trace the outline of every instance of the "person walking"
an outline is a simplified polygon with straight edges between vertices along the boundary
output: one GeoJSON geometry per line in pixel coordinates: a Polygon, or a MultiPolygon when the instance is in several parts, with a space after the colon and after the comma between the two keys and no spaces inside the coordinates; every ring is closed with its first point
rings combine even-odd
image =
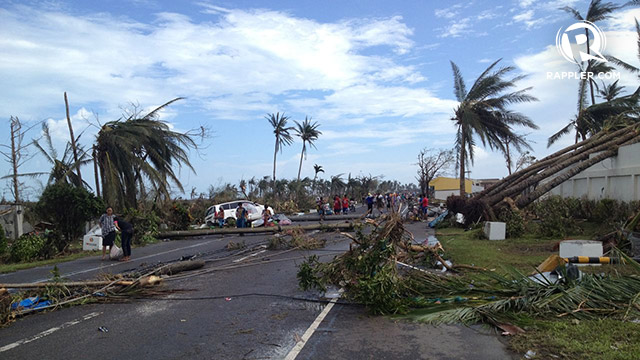
{"type": "Polygon", "coordinates": [[[112,207],[108,206],[104,214],[100,217],[99,221],[101,228],[103,241],[102,239],[102,260],[106,260],[107,248],[108,246],[110,251],[114,243],[116,235],[116,229],[114,221],[115,221],[112,207]]]}
{"type": "Polygon", "coordinates": [[[426,195],[422,198],[422,202],[421,205],[423,213],[422,215],[425,219],[427,218],[428,210],[428,198],[426,195]]]}
{"type": "Polygon", "coordinates": [[[367,215],[373,215],[373,211],[374,197],[369,193],[365,200],[367,204],[367,215]]]}
{"type": "Polygon", "coordinates": [[[132,237],[134,232],[133,225],[125,220],[121,217],[115,217],[115,221],[114,224],[117,229],[121,232],[121,243],[123,251],[123,258],[120,259],[120,261],[129,261],[131,254],[131,245],[132,237]]]}

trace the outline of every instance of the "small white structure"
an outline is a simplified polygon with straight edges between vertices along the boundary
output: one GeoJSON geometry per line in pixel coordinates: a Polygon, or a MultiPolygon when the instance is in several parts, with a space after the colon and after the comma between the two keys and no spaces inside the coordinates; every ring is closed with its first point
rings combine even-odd
{"type": "Polygon", "coordinates": [[[489,240],[505,240],[506,232],[506,224],[503,222],[486,222],[484,226],[484,233],[489,240]]]}
{"type": "MultiPolygon", "coordinates": [[[[596,257],[601,257],[603,254],[603,247],[602,242],[598,241],[588,240],[567,240],[560,242],[559,251],[559,256],[564,258],[568,258],[577,256],[596,257]]],[[[578,265],[601,265],[599,264],[575,264],[578,265]]]]}
{"type": "Polygon", "coordinates": [[[102,237],[100,225],[96,225],[84,235],[83,240],[83,250],[85,251],[102,250],[102,237]]]}

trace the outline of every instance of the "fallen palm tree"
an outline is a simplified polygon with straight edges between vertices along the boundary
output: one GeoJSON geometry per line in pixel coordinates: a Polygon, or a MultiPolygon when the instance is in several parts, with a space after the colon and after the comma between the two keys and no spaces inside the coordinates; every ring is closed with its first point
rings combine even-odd
{"type": "Polygon", "coordinates": [[[524,208],[545,194],[572,177],[603,160],[616,156],[620,147],[632,144],[640,141],[640,125],[636,123],[617,130],[607,131],[603,130],[590,138],[567,147],[536,162],[528,167],[513,173],[494,184],[468,200],[459,198],[449,205],[453,213],[462,213],[467,223],[483,220],[496,220],[496,215],[500,209],[507,208],[515,210],[524,208]]]}
{"type": "Polygon", "coordinates": [[[290,230],[297,231],[299,230],[304,231],[320,230],[320,231],[343,230],[352,229],[355,223],[349,222],[344,223],[314,224],[295,226],[290,226],[282,227],[278,226],[251,228],[233,228],[211,229],[201,229],[178,231],[168,231],[162,232],[157,235],[158,238],[180,238],[196,236],[217,235],[250,234],[272,233],[285,232],[290,230]]]}
{"type": "MultiPolygon", "coordinates": [[[[330,284],[344,288],[344,295],[347,299],[367,306],[371,312],[379,314],[401,314],[404,318],[431,323],[487,323],[500,328],[519,329],[509,324],[518,323],[520,319],[573,317],[577,319],[610,318],[626,320],[640,318],[640,265],[620,251],[614,255],[623,261],[630,271],[631,275],[609,274],[581,274],[575,269],[560,267],[555,278],[548,273],[540,273],[535,278],[513,269],[504,274],[469,266],[460,266],[456,269],[470,269],[474,271],[451,274],[425,269],[423,260],[415,261],[413,265],[402,263],[400,267],[399,257],[416,260],[421,253],[439,254],[435,249],[415,244],[412,235],[406,232],[399,218],[388,216],[379,221],[368,221],[372,232],[357,231],[355,236],[347,234],[353,241],[348,251],[327,263],[320,263],[316,257],[311,257],[299,266],[298,279],[302,289],[318,288],[323,289],[330,284]]],[[[440,255],[435,258],[445,263],[440,255]]]]}

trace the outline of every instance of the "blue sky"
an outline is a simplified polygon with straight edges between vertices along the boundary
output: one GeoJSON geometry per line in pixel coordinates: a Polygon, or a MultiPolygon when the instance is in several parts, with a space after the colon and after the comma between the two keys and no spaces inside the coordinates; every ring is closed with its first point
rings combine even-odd
{"type": "MultiPolygon", "coordinates": [[[[264,115],[281,111],[301,122],[307,115],[320,123],[323,133],[303,164],[302,175],[312,177],[314,163],[324,166],[324,177],[341,173],[382,175],[405,183],[414,181],[416,157],[421,148],[452,148],[455,130],[450,118],[455,107],[450,59],[460,67],[468,86],[492,61],[502,58],[502,64],[516,67],[514,72],[528,75],[518,88],[533,86],[531,93],[541,101],[514,107],[534,120],[541,129],[528,132],[538,158],[572,142],[570,135],[548,150],[545,139],[565,125],[575,113],[577,88],[576,80],[546,80],[547,71],[574,71],[576,66],[563,59],[555,47],[556,31],[575,22],[568,14],[557,9],[568,4],[585,13],[589,2],[565,0],[475,1],[469,2],[385,1],[134,1],[4,1],[0,8],[0,56],[2,144],[9,144],[9,116],[17,116],[27,125],[47,120],[61,153],[68,136],[62,92],[68,93],[75,132],[83,132],[82,142],[88,146],[95,136],[97,123],[117,119],[132,101],[147,110],[178,96],[187,98],[169,107],[161,116],[179,131],[205,125],[215,132],[201,153],[191,156],[197,174],[181,170],[184,189],[205,192],[209,185],[271,175],[274,137],[264,115]]],[[[633,18],[640,18],[640,9],[626,8],[598,25],[607,36],[607,52],[638,66],[633,18]]],[[[471,178],[501,177],[508,173],[502,155],[478,148],[471,178]]],[[[295,178],[302,144],[298,141],[278,155],[278,178],[295,178]]],[[[49,169],[43,157],[37,155],[21,170],[25,172],[49,169]]],[[[621,71],[621,83],[635,90],[637,77],[621,71]]],[[[26,196],[37,197],[42,185],[30,181],[26,196]]],[[[9,164],[2,162],[0,173],[9,174],[9,164]]],[[[11,198],[6,182],[2,184],[3,196],[11,198]]],[[[92,179],[92,166],[84,168],[85,177],[92,179]]],[[[35,129],[26,138],[40,136],[35,129]]]]}

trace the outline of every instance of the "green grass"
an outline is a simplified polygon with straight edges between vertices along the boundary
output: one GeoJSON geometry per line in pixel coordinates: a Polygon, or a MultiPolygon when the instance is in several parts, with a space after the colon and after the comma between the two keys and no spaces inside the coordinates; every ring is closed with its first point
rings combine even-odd
{"type": "MultiPolygon", "coordinates": [[[[101,255],[102,251],[82,251],[82,243],[73,243],[69,248],[70,253],[58,255],[51,259],[41,260],[37,260],[26,262],[4,264],[0,264],[0,274],[13,272],[42,266],[46,266],[70,261],[89,256],[101,255]]],[[[132,245],[133,248],[143,247],[157,242],[157,238],[146,242],[145,244],[132,245]]],[[[119,238],[116,241],[116,245],[121,246],[119,238]]]]}
{"type": "MultiPolygon", "coordinates": [[[[525,329],[526,333],[512,338],[509,344],[512,350],[524,355],[529,349],[536,352],[536,359],[548,359],[557,357],[563,359],[638,359],[640,355],[640,324],[611,319],[605,319],[589,321],[578,321],[569,319],[547,320],[534,319],[523,317],[517,324],[525,329]]],[[[467,231],[457,228],[442,228],[436,230],[436,235],[445,250],[445,256],[456,264],[474,265],[500,271],[505,267],[514,267],[526,273],[530,272],[550,255],[558,253],[556,246],[561,239],[542,238],[533,234],[531,227],[523,237],[498,241],[491,241],[480,238],[482,229],[467,231]]],[[[590,239],[607,232],[601,225],[589,223],[580,223],[580,233],[572,234],[567,239],[590,239]]],[[[606,265],[599,267],[587,267],[580,270],[588,272],[609,272],[622,274],[637,273],[631,268],[618,265],[606,265]]]]}
{"type": "Polygon", "coordinates": [[[55,264],[74,260],[88,256],[92,256],[97,255],[102,253],[98,251],[82,251],[80,252],[76,252],[66,255],[64,255],[50,259],[44,260],[38,260],[29,262],[25,262],[8,264],[4,264],[0,265],[0,273],[8,273],[31,268],[51,265],[55,264]]]}
{"type": "Polygon", "coordinates": [[[637,359],[640,355],[640,324],[609,319],[588,321],[566,320],[550,321],[536,321],[526,333],[514,337],[510,343],[510,347],[515,351],[523,354],[530,350],[537,352],[535,359],[548,359],[554,356],[564,359],[602,359],[606,360],[621,359],[637,359]]]}
{"type": "MultiPolygon", "coordinates": [[[[492,269],[499,269],[504,266],[511,267],[527,272],[531,271],[549,256],[558,252],[555,248],[562,239],[554,239],[542,238],[530,232],[519,238],[513,238],[500,241],[493,241],[481,239],[482,229],[466,231],[458,228],[441,228],[436,230],[436,236],[441,243],[445,250],[445,256],[453,261],[453,263],[471,265],[492,269]]],[[[573,234],[567,238],[580,239],[591,239],[597,228],[585,223],[581,234],[573,234]]]]}

